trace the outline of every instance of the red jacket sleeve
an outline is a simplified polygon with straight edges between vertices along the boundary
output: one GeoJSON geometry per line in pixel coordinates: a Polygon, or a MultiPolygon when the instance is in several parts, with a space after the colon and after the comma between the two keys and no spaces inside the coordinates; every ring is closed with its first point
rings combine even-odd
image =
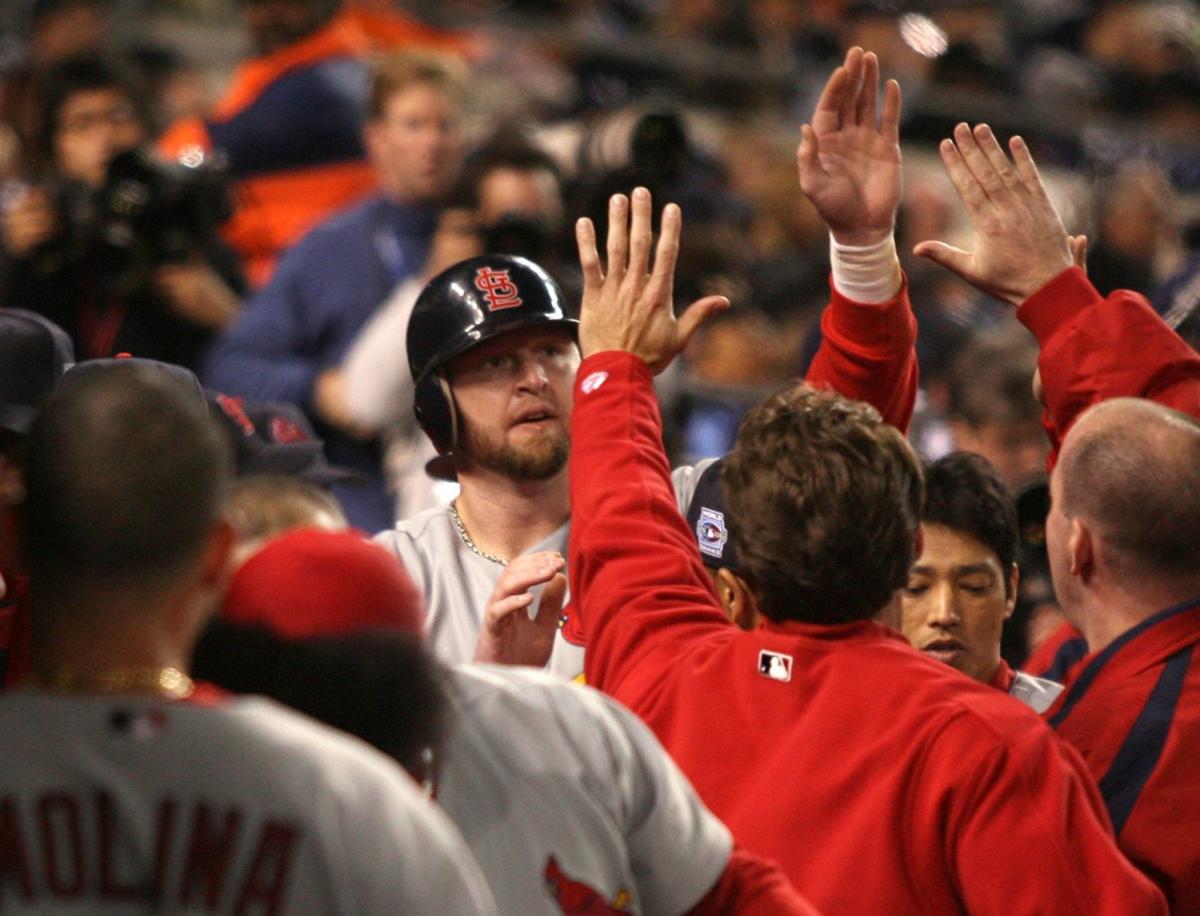
{"type": "Polygon", "coordinates": [[[847,397],[867,402],[876,408],[886,422],[906,433],[913,412],[918,382],[918,370],[915,350],[916,322],[910,306],[906,277],[902,287],[890,301],[876,304],[860,303],[842,296],[830,281],[831,299],[821,319],[823,340],[806,376],[807,381],[818,387],[827,387],[847,397]]]}
{"type": "Polygon", "coordinates": [[[571,424],[572,452],[570,472],[571,525],[568,574],[576,604],[586,622],[588,641],[584,672],[588,684],[629,704],[675,664],[682,648],[697,638],[736,634],[722,610],[685,522],[676,505],[650,370],[642,360],[626,352],[608,351],[588,357],[578,370],[571,424]]]}
{"type": "Polygon", "coordinates": [[[1052,443],[1051,467],[1068,429],[1085,410],[1102,401],[1117,397],[1147,398],[1200,419],[1200,356],[1160,319],[1142,295],[1124,289],[1102,298],[1079,268],[1071,268],[1058,275],[1020,306],[1016,316],[1034,333],[1040,344],[1039,368],[1045,393],[1046,409],[1043,420],[1052,443]]]}
{"type": "Polygon", "coordinates": [[[747,916],[819,916],[819,911],[799,894],[774,862],[757,857],[739,846],[735,846],[725,870],[703,899],[687,912],[687,916],[725,916],[732,913],[747,916]]]}

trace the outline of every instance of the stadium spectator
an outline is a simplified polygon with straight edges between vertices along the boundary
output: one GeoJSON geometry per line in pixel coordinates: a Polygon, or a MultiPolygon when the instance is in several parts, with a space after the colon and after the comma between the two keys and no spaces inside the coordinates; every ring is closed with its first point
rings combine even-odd
{"type": "Polygon", "coordinates": [[[362,139],[364,116],[369,121],[367,55],[379,45],[392,50],[402,47],[455,47],[454,39],[405,20],[396,12],[386,14],[356,6],[343,10],[340,0],[241,0],[240,5],[255,56],[238,67],[226,92],[206,119],[181,119],[160,140],[163,151],[174,157],[193,149],[220,150],[234,179],[238,205],[226,236],[241,256],[255,289],[267,283],[282,253],[330,214],[374,192],[380,183],[362,139]]]}
{"type": "Polygon", "coordinates": [[[4,257],[0,260],[0,297],[6,305],[43,313],[69,332],[80,358],[108,357],[123,352],[194,367],[201,349],[217,331],[231,323],[240,309],[241,276],[234,255],[219,241],[220,190],[210,172],[156,164],[140,149],[148,135],[143,100],[122,70],[99,57],[70,58],[46,74],[41,95],[42,150],[51,167],[45,179],[25,188],[7,204],[0,218],[4,257]]]}
{"type": "Polygon", "coordinates": [[[206,362],[205,381],[219,391],[257,401],[284,401],[302,406],[325,441],[328,459],[368,477],[365,487],[334,486],[352,523],[370,532],[391,526],[394,517],[382,476],[379,443],[359,430],[346,413],[339,364],[361,328],[399,283],[423,270],[439,206],[458,170],[459,118],[464,89],[459,72],[449,61],[411,52],[381,59],[373,69],[366,138],[370,159],[383,191],[318,226],[286,255],[270,283],[250,300],[242,317],[213,348],[206,362]]]}
{"type": "Polygon", "coordinates": [[[1062,691],[1061,685],[1014,670],[1001,657],[1001,630],[1016,607],[1020,575],[1016,561],[1018,542],[1018,519],[1016,507],[997,471],[980,455],[955,452],[926,468],[921,551],[910,571],[901,597],[901,630],[912,645],[931,657],[948,664],[972,678],[1008,693],[1042,713],[1062,691]]]}
{"type": "MultiPolygon", "coordinates": [[[[531,565],[543,570],[545,583],[558,574],[561,563],[543,562],[545,552],[564,554],[569,532],[566,464],[572,379],[578,357],[561,310],[561,292],[541,274],[511,261],[485,257],[459,265],[432,281],[414,308],[409,327],[409,357],[417,389],[418,416],[437,448],[453,459],[461,491],[455,502],[402,521],[379,539],[395,550],[426,596],[430,639],[434,652],[445,661],[500,660],[477,654],[479,640],[501,644],[500,632],[528,611],[515,600],[530,586],[531,565]],[[497,310],[489,307],[496,290],[477,288],[478,271],[509,272],[525,305],[497,310]],[[520,557],[520,568],[505,570],[520,557]]],[[[827,169],[818,167],[813,129],[807,129],[799,150],[801,185],[831,229],[832,300],[822,319],[826,340],[808,372],[812,381],[877,404],[888,420],[903,428],[911,415],[916,383],[913,320],[892,239],[895,211],[900,196],[899,89],[894,83],[887,88],[882,113],[875,110],[879,71],[874,56],[854,48],[828,81],[813,122],[828,151],[827,169]],[[838,111],[860,112],[861,123],[840,125],[838,111]]],[[[582,671],[583,630],[570,612],[556,633],[550,670],[574,678],[582,671]]],[[[685,511],[702,464],[677,470],[675,480],[680,507],[685,511]]],[[[629,199],[617,194],[610,203],[609,220],[624,219],[629,199]]],[[[633,205],[647,207],[647,195],[640,195],[633,205]]]]}
{"type": "Polygon", "coordinates": [[[336,912],[494,913],[489,893],[458,834],[389,760],[265,701],[232,699],[187,677],[192,647],[223,584],[233,534],[218,514],[228,475],[228,456],[200,396],[144,365],[116,363],[70,373],[29,432],[24,540],[36,586],[33,687],[0,696],[0,718],[6,738],[5,830],[10,848],[22,850],[10,863],[8,897],[33,910],[85,904],[94,913],[126,911],[132,903],[153,908],[336,912]]]}
{"type": "Polygon", "coordinates": [[[704,799],[750,850],[776,859],[817,906],[831,911],[1078,913],[1166,912],[1161,894],[1118,852],[1097,792],[1077,754],[1057,740],[1032,711],[920,654],[877,620],[896,621],[898,593],[915,555],[923,490],[920,462],[902,435],[866,405],[796,383],[748,415],[722,475],[737,524],[731,533],[765,623],[750,633],[733,626],[722,611],[674,500],[651,380],[681,349],[712,303],[695,303],[676,322],[670,304],[681,217],[668,205],[651,273],[649,201],[644,196],[629,225],[618,207],[610,219],[607,265],[602,271],[591,225],[581,220],[578,234],[585,281],[580,337],[583,354],[573,416],[571,578],[588,637],[586,679],[639,713],[663,741],[704,799]],[[1029,881],[1030,860],[1056,862],[1029,881]]]}
{"type": "Polygon", "coordinates": [[[1031,384],[1037,361],[1037,343],[1021,326],[1009,325],[980,333],[964,346],[952,365],[948,379],[950,429],[956,449],[982,455],[998,472],[1014,496],[1031,483],[1044,477],[1049,446],[1040,423],[1041,406],[1033,396],[1031,384]]]}

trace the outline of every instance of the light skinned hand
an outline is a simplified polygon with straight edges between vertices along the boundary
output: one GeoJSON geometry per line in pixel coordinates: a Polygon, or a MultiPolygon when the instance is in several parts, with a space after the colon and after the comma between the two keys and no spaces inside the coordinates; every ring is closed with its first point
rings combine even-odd
{"type": "Polygon", "coordinates": [[[520,556],[507,565],[488,600],[474,658],[474,662],[520,665],[544,666],[549,659],[563,606],[566,590],[566,579],[562,573],[565,563],[561,554],[550,550],[520,556]],[[531,619],[529,610],[536,598],[530,590],[544,584],[536,613],[531,619]]]}
{"type": "Polygon", "coordinates": [[[602,351],[626,351],[643,359],[657,375],[687,346],[692,334],[709,315],[730,305],[725,296],[706,296],[691,304],[676,320],[673,308],[673,284],[682,223],[680,208],[672,202],[663,209],[660,235],[654,257],[653,271],[649,266],[652,243],[652,200],[648,189],[639,186],[629,198],[622,194],[613,195],[609,205],[606,267],[602,269],[597,249],[595,227],[586,217],[576,223],[576,236],[584,282],[579,335],[583,357],[602,351]]]}
{"type": "Polygon", "coordinates": [[[0,238],[6,251],[13,257],[20,258],[28,256],[35,248],[54,237],[58,228],[58,220],[51,197],[44,188],[27,188],[16,200],[6,207],[0,219],[0,238]]]}
{"type": "Polygon", "coordinates": [[[368,440],[373,436],[373,432],[354,420],[347,406],[347,402],[345,378],[340,368],[329,368],[318,375],[314,382],[312,397],[314,411],[325,422],[335,427],[353,438],[368,440]]]}
{"type": "Polygon", "coordinates": [[[844,63],[832,72],[816,105],[811,125],[803,125],[797,155],[801,188],[818,210],[837,242],[847,245],[872,245],[883,241],[892,234],[902,191],[902,161],[899,143],[900,89],[896,80],[888,80],[884,89],[882,111],[877,115],[879,64],[875,54],[854,46],[847,53],[844,63]]]}
{"type": "Polygon", "coordinates": [[[241,306],[240,299],[211,266],[202,262],[164,265],[156,269],[154,279],[158,288],[176,314],[198,325],[215,330],[223,330],[230,326],[239,314],[241,306]]]}
{"type": "Polygon", "coordinates": [[[955,128],[953,140],[944,139],[938,148],[944,164],[970,219],[974,235],[972,251],[966,251],[939,241],[924,241],[915,246],[914,253],[938,263],[981,291],[1017,306],[1061,272],[1074,265],[1082,266],[1086,256],[1087,238],[1069,236],[1043,184],[1027,145],[1018,135],[1010,140],[1011,161],[985,123],[972,128],[963,122],[955,128]]]}

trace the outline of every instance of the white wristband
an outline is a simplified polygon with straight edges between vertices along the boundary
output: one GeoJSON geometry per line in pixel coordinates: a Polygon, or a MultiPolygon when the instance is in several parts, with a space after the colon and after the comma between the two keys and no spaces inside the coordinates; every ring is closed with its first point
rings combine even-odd
{"type": "Polygon", "coordinates": [[[863,246],[841,245],[830,235],[830,259],[834,286],[840,294],[854,301],[865,303],[881,303],[893,298],[901,287],[902,277],[893,235],[875,245],[863,246]]]}

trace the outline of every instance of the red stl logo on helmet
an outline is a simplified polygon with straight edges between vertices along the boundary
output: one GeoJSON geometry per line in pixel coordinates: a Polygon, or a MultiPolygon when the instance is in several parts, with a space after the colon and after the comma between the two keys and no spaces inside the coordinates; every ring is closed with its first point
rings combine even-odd
{"type": "Polygon", "coordinates": [[[510,278],[508,269],[497,270],[489,267],[481,267],[476,271],[475,286],[486,296],[489,311],[494,311],[522,306],[522,300],[519,296],[519,290],[510,278]]]}

